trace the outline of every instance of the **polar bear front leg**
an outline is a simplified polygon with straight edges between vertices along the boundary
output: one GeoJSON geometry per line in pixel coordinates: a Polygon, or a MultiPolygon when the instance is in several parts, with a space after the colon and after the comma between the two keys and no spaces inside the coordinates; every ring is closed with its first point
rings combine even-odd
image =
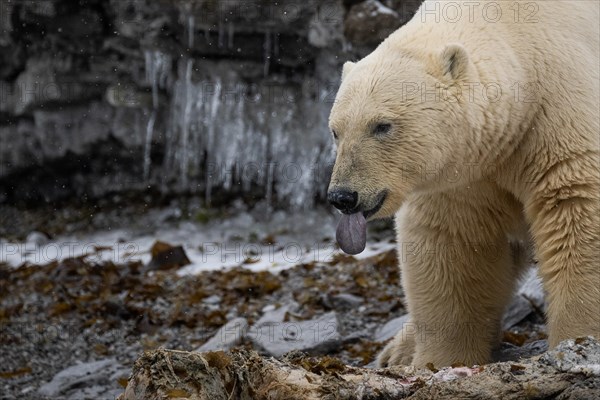
{"type": "Polygon", "coordinates": [[[438,368],[460,362],[469,365],[488,362],[494,345],[498,343],[501,316],[511,295],[518,272],[512,262],[507,233],[516,225],[521,215],[518,203],[508,194],[484,183],[464,190],[411,196],[396,216],[399,256],[403,286],[411,321],[384,350],[378,360],[381,367],[410,362],[420,368],[431,362],[438,368]]]}
{"type": "Polygon", "coordinates": [[[557,166],[550,172],[544,175],[545,179],[538,184],[538,190],[526,206],[526,214],[531,223],[531,228],[540,265],[540,273],[547,293],[548,307],[547,321],[549,330],[549,345],[554,346],[565,339],[591,335],[600,338],[600,174],[598,170],[597,155],[587,159],[580,158],[572,162],[566,161],[557,166]]]}

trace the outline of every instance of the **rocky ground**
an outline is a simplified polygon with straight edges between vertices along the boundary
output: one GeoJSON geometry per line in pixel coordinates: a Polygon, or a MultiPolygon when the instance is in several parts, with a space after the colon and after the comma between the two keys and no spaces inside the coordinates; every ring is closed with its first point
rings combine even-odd
{"type": "Polygon", "coordinates": [[[592,337],[565,340],[555,348],[541,355],[510,361],[470,367],[459,365],[448,366],[438,370],[433,367],[419,369],[409,366],[398,366],[382,369],[361,368],[345,365],[333,357],[312,357],[292,352],[282,360],[262,357],[252,350],[234,350],[229,353],[221,351],[200,353],[160,349],[144,353],[136,362],[125,393],[117,400],[156,400],[175,397],[203,400],[299,399],[312,400],[337,400],[410,399],[414,400],[499,399],[505,400],[544,399],[568,400],[600,398],[600,343],[592,337]]]}
{"type": "MultiPolygon", "coordinates": [[[[328,263],[313,262],[298,265],[275,274],[267,271],[252,272],[245,268],[202,272],[193,276],[177,275],[181,262],[163,256],[174,249],[158,245],[153,250],[153,261],[145,265],[138,261],[121,264],[106,262],[95,263],[84,257],[56,261],[46,265],[28,265],[17,268],[0,266],[0,359],[0,391],[5,399],[20,398],[112,399],[123,391],[134,361],[143,351],[161,348],[188,350],[212,350],[239,347],[278,357],[293,349],[317,356],[333,356],[352,366],[372,365],[377,353],[403,322],[404,309],[395,253],[390,251],[362,260],[340,255],[328,263]]],[[[516,296],[504,323],[504,341],[498,359],[515,358],[523,354],[534,354],[544,350],[544,328],[542,324],[540,293],[533,275],[516,296]]]]}

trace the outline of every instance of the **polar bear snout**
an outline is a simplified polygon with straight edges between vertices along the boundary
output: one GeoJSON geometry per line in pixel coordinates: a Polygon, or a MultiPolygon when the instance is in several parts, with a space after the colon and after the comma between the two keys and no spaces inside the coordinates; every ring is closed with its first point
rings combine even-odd
{"type": "Polygon", "coordinates": [[[330,204],[345,214],[352,214],[360,212],[368,219],[378,213],[387,198],[388,192],[387,190],[382,190],[375,195],[364,194],[360,194],[356,191],[345,188],[334,187],[329,190],[327,197],[330,204]]]}
{"type": "Polygon", "coordinates": [[[349,214],[355,211],[357,207],[358,203],[358,192],[341,188],[343,189],[336,189],[329,191],[327,196],[329,203],[344,213],[349,214]]]}

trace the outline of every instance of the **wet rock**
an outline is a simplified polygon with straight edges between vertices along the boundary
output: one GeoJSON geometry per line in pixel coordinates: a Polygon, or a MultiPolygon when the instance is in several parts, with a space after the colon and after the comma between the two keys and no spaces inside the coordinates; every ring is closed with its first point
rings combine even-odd
{"type": "Polygon", "coordinates": [[[362,2],[364,0],[342,0],[342,4],[345,8],[347,10],[351,8],[353,6],[362,2]]]}
{"type": "Polygon", "coordinates": [[[221,350],[223,351],[228,350],[241,343],[245,334],[248,330],[248,321],[244,318],[235,318],[220,328],[216,334],[204,344],[195,350],[198,352],[216,351],[221,350]]]}
{"type": "Polygon", "coordinates": [[[600,377],[600,343],[592,337],[572,339],[561,342],[555,349],[548,352],[541,357],[540,361],[549,365],[562,372],[569,373],[600,377]]]}
{"type": "MultiPolygon", "coordinates": [[[[11,40],[11,33],[13,29],[12,18],[13,11],[16,4],[13,2],[8,2],[4,1],[0,3],[0,16],[3,18],[0,21],[2,25],[0,31],[0,46],[5,46],[10,44],[11,40]]],[[[4,56],[10,54],[3,51],[0,54],[0,59],[4,60],[4,56]]],[[[4,67],[5,63],[0,63],[1,67],[0,66],[0,71],[2,71],[4,67]]],[[[10,56],[5,58],[10,59],[10,56]]],[[[0,77],[3,76],[1,73],[0,77]]]]}
{"type": "Polygon", "coordinates": [[[97,87],[85,85],[84,80],[74,81],[70,76],[77,67],[72,58],[68,57],[61,59],[41,56],[40,58],[30,58],[27,62],[26,70],[19,75],[10,91],[6,93],[6,111],[19,116],[52,104],[69,104],[89,99],[101,92],[97,87]]]}
{"type": "Polygon", "coordinates": [[[155,270],[163,270],[177,268],[190,264],[190,261],[185,252],[182,246],[173,246],[167,243],[157,241],[152,247],[151,251],[152,257],[150,261],[146,266],[146,270],[150,271],[155,270]]]}
{"type": "Polygon", "coordinates": [[[212,295],[202,300],[202,302],[206,304],[213,305],[219,304],[222,300],[222,299],[220,296],[216,295],[212,295]]]}
{"type": "Polygon", "coordinates": [[[342,293],[330,296],[329,297],[329,301],[334,309],[343,310],[347,310],[362,305],[364,302],[364,298],[352,294],[346,293],[342,293]]]}
{"type": "Polygon", "coordinates": [[[335,349],[342,344],[342,337],[339,331],[339,322],[336,312],[331,312],[311,320],[295,322],[276,322],[270,323],[264,322],[259,325],[253,330],[249,331],[247,338],[253,343],[255,347],[275,357],[280,357],[291,351],[301,351],[309,353],[326,353],[335,349]]]}
{"type": "Polygon", "coordinates": [[[539,340],[527,343],[522,346],[517,346],[503,341],[498,348],[493,351],[492,355],[492,359],[494,362],[515,361],[523,358],[527,358],[539,355],[548,350],[548,344],[547,340],[539,340]]]}
{"type": "Polygon", "coordinates": [[[402,25],[409,21],[414,15],[419,8],[423,1],[424,0],[388,0],[385,4],[398,13],[400,20],[402,25]]]}
{"type": "Polygon", "coordinates": [[[32,231],[27,235],[26,240],[26,245],[30,245],[38,247],[46,244],[50,241],[50,237],[45,233],[37,231],[32,231]]]}
{"type": "Polygon", "coordinates": [[[152,94],[142,90],[133,85],[112,85],[107,88],[105,95],[106,100],[110,105],[115,107],[138,108],[148,108],[152,106],[153,102],[152,94]]]}
{"type": "Polygon", "coordinates": [[[298,303],[292,302],[291,303],[283,305],[277,308],[271,305],[265,306],[263,309],[264,314],[256,322],[250,330],[249,334],[252,335],[257,329],[261,329],[262,327],[281,323],[285,321],[286,313],[295,311],[298,307],[298,303]]]}
{"type": "Polygon", "coordinates": [[[170,222],[177,221],[182,217],[183,213],[180,207],[170,207],[160,212],[157,216],[157,220],[162,223],[166,223],[170,222]]]}
{"type": "Polygon", "coordinates": [[[344,34],[349,41],[355,46],[373,48],[401,26],[401,22],[399,14],[395,11],[385,6],[377,0],[368,0],[352,7],[349,12],[344,22],[344,34]]]}
{"type": "Polygon", "coordinates": [[[518,292],[521,296],[528,298],[532,302],[535,307],[545,311],[546,309],[545,297],[545,293],[543,289],[543,285],[540,277],[539,277],[537,268],[531,268],[522,279],[520,285],[518,292]]]}
{"type": "MultiPolygon", "coordinates": [[[[11,89],[11,85],[3,80],[9,80],[15,77],[23,68],[26,61],[25,52],[22,48],[10,43],[2,44],[2,34],[0,30],[0,89],[2,89],[2,93],[10,93],[11,89]]],[[[0,111],[7,111],[9,110],[7,98],[5,97],[0,107],[0,111]]],[[[9,2],[2,2],[0,5],[2,7],[9,2]]]]}
{"type": "Polygon", "coordinates": [[[544,297],[545,297],[541,280],[537,274],[537,268],[531,268],[526,274],[521,281],[511,303],[507,309],[503,318],[502,327],[504,330],[508,330],[520,322],[533,312],[545,312],[546,306],[544,297]]]}
{"type": "Polygon", "coordinates": [[[344,11],[339,2],[324,2],[320,7],[319,11],[314,14],[309,24],[308,37],[309,43],[316,47],[322,48],[333,45],[336,43],[341,43],[343,39],[342,30],[344,11]]]}
{"type": "Polygon", "coordinates": [[[507,309],[503,318],[502,325],[502,329],[508,330],[512,327],[517,324],[528,316],[533,310],[530,302],[519,294],[515,294],[511,303],[507,309]]]}
{"type": "Polygon", "coordinates": [[[396,335],[403,327],[405,323],[409,321],[409,316],[410,315],[406,314],[400,317],[396,318],[389,321],[384,325],[378,329],[375,333],[373,340],[377,342],[384,342],[390,339],[396,335]]]}
{"type": "MultiPolygon", "coordinates": [[[[103,16],[94,10],[90,8],[81,10],[76,14],[71,14],[59,12],[56,16],[49,17],[45,25],[49,32],[54,33],[58,33],[70,38],[73,43],[82,44],[90,42],[90,38],[103,33],[103,16]]],[[[83,52],[84,50],[79,50],[83,52]]]]}
{"type": "Polygon", "coordinates": [[[123,391],[116,382],[120,379],[128,377],[129,370],[116,361],[114,358],[92,362],[77,364],[69,367],[56,374],[51,381],[41,386],[38,390],[39,395],[51,398],[77,399],[92,398],[113,398],[123,391]]]}

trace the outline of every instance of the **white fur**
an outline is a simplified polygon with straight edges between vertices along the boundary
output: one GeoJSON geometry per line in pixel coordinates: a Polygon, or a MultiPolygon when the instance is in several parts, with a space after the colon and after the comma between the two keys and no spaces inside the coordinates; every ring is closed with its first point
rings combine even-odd
{"type": "Polygon", "coordinates": [[[551,346],[566,338],[590,335],[600,337],[600,274],[599,59],[599,1],[492,2],[502,7],[502,17],[494,23],[482,11],[485,1],[469,15],[467,2],[457,2],[465,11],[458,22],[436,19],[425,11],[443,8],[448,2],[427,1],[410,22],[398,30],[362,61],[345,65],[343,80],[330,116],[330,126],[338,134],[337,157],[330,187],[357,190],[362,208],[372,208],[379,192],[388,191],[385,203],[375,217],[389,217],[401,209],[396,219],[403,285],[412,322],[384,350],[378,362],[383,366],[409,362],[421,367],[430,361],[438,367],[460,361],[467,364],[487,362],[498,339],[499,321],[521,270],[515,263],[515,246],[508,239],[532,240],[549,300],[548,321],[551,346]],[[392,124],[391,132],[382,136],[373,135],[373,127],[382,122],[392,124]],[[534,10],[537,23],[524,20],[534,10]],[[441,96],[431,96],[435,87],[440,89],[441,96]],[[492,98],[491,88],[499,90],[500,95],[492,98]]]}

